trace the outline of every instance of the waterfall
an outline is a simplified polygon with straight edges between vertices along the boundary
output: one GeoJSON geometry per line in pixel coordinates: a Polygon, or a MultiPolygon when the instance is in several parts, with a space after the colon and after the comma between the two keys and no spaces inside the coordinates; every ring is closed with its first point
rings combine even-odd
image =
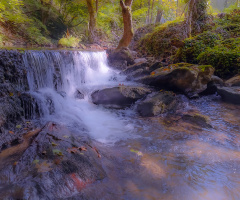
{"type": "Polygon", "coordinates": [[[126,122],[120,119],[114,113],[91,103],[91,93],[98,89],[117,86],[121,80],[121,76],[119,76],[117,72],[109,68],[107,64],[107,57],[106,52],[96,52],[64,51],[27,51],[23,56],[24,64],[27,70],[27,77],[30,90],[29,94],[34,98],[34,102],[38,107],[41,119],[45,121],[52,121],[73,127],[88,130],[90,136],[102,142],[109,141],[109,138],[116,138],[125,135],[128,130],[126,122]]]}

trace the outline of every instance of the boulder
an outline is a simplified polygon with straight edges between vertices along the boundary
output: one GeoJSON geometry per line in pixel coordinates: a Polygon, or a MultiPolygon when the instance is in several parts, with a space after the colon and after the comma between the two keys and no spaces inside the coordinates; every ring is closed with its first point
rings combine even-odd
{"type": "Polygon", "coordinates": [[[138,58],[134,60],[135,65],[136,64],[140,62],[147,62],[147,59],[145,58],[138,58]]]}
{"type": "Polygon", "coordinates": [[[233,77],[225,82],[225,85],[229,87],[234,86],[240,86],[240,75],[237,75],[233,77]]]}
{"type": "Polygon", "coordinates": [[[149,68],[150,73],[151,72],[155,70],[163,67],[163,64],[161,62],[157,62],[155,63],[151,66],[149,68]]]}
{"type": "Polygon", "coordinates": [[[137,106],[137,110],[140,115],[144,117],[149,117],[158,115],[172,110],[176,107],[177,103],[174,93],[170,92],[162,92],[152,95],[150,94],[144,101],[140,102],[137,106]]]}
{"type": "Polygon", "coordinates": [[[211,81],[211,78],[214,72],[214,68],[212,66],[208,65],[197,65],[185,63],[177,63],[179,64],[174,64],[170,65],[167,67],[163,67],[156,70],[151,73],[151,75],[140,78],[137,81],[148,85],[158,87],[156,88],[170,90],[180,92],[185,94],[189,97],[193,96],[194,94],[198,94],[205,90],[207,88],[207,84],[211,81]]]}
{"type": "Polygon", "coordinates": [[[147,70],[148,70],[149,65],[147,64],[149,63],[143,62],[139,62],[141,63],[137,63],[128,67],[120,73],[123,74],[128,74],[140,69],[147,70]]]}
{"type": "Polygon", "coordinates": [[[92,97],[92,101],[93,103],[98,105],[102,105],[109,108],[120,108],[118,109],[129,107],[138,100],[144,97],[148,94],[151,93],[151,90],[147,88],[141,87],[121,86],[117,87],[109,88],[105,89],[96,91],[91,95],[92,97]]]}
{"type": "Polygon", "coordinates": [[[236,86],[234,87],[222,87],[217,89],[218,94],[222,97],[223,100],[228,102],[236,104],[240,104],[240,87],[236,86]]]}
{"type": "Polygon", "coordinates": [[[211,122],[209,117],[196,112],[188,112],[184,114],[183,115],[181,119],[182,119],[182,120],[191,124],[194,124],[201,127],[206,128],[212,128],[211,122]]]}
{"type": "Polygon", "coordinates": [[[217,88],[218,86],[222,86],[224,85],[224,81],[220,78],[217,76],[215,76],[213,75],[210,82],[207,85],[207,89],[200,93],[201,96],[210,95],[215,94],[217,92],[217,88]]]}
{"type": "Polygon", "coordinates": [[[111,67],[115,68],[119,70],[123,70],[129,65],[133,65],[134,63],[134,58],[131,51],[127,48],[123,48],[119,50],[112,50],[114,49],[107,50],[109,63],[111,67]]]}
{"type": "Polygon", "coordinates": [[[139,69],[135,71],[134,71],[127,76],[126,80],[128,81],[135,80],[137,78],[145,76],[150,74],[149,70],[147,69],[149,68],[142,68],[144,69],[139,69]]]}

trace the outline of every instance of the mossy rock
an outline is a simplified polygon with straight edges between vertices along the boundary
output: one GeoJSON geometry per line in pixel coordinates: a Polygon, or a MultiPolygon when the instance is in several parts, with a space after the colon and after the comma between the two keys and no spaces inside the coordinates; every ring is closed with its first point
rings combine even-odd
{"type": "Polygon", "coordinates": [[[163,89],[170,90],[183,93],[190,97],[194,95],[202,92],[207,88],[207,84],[211,81],[211,78],[214,72],[214,68],[213,67],[209,65],[205,65],[201,66],[187,63],[176,63],[178,64],[173,64],[166,67],[163,67],[158,69],[151,73],[151,75],[149,76],[144,77],[138,80],[140,82],[154,86],[160,89],[163,89]]]}

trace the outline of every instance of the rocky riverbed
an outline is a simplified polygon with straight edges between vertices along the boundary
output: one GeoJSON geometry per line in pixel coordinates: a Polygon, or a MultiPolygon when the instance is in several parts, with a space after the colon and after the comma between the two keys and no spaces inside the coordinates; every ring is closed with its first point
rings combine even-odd
{"type": "Polygon", "coordinates": [[[214,75],[214,69],[210,66],[200,66],[183,63],[172,65],[150,59],[136,59],[136,54],[120,53],[115,56],[109,55],[110,65],[120,63],[119,71],[107,67],[105,53],[93,53],[58,51],[31,51],[27,52],[11,51],[0,51],[1,101],[1,113],[0,194],[3,199],[192,199],[239,199],[240,195],[238,190],[240,181],[239,156],[240,109],[239,104],[239,75],[225,82],[214,75]],[[123,58],[130,55],[128,59],[123,58]]]}

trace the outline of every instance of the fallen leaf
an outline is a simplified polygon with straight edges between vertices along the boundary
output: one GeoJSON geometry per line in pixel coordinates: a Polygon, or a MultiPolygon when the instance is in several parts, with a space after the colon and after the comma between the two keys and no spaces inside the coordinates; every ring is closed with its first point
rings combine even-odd
{"type": "Polygon", "coordinates": [[[17,125],[16,128],[19,129],[23,127],[21,125],[17,125]]]}
{"type": "Polygon", "coordinates": [[[52,170],[53,169],[49,167],[51,167],[53,163],[47,163],[47,161],[44,161],[44,162],[40,164],[36,164],[37,171],[40,173],[48,172],[52,170]]]}
{"type": "Polygon", "coordinates": [[[139,156],[143,156],[143,153],[139,151],[132,149],[130,151],[137,154],[139,156]]]}
{"type": "Polygon", "coordinates": [[[62,161],[63,160],[58,158],[54,160],[54,164],[59,165],[62,161]]]}
{"type": "Polygon", "coordinates": [[[77,153],[78,149],[79,148],[73,147],[72,148],[68,148],[66,151],[69,153],[77,153]]]}
{"type": "Polygon", "coordinates": [[[56,155],[61,156],[63,156],[63,152],[62,154],[61,150],[57,149],[53,149],[53,153],[56,155]]]}
{"type": "Polygon", "coordinates": [[[37,160],[35,160],[31,163],[36,164],[40,162],[41,161],[37,160]]]}
{"type": "Polygon", "coordinates": [[[80,151],[87,151],[87,148],[83,146],[82,146],[78,148],[80,151]]]}
{"type": "Polygon", "coordinates": [[[9,131],[10,134],[14,134],[14,132],[13,131],[9,131]]]}
{"type": "Polygon", "coordinates": [[[13,166],[14,165],[15,167],[18,163],[19,162],[14,162],[13,166]]]}
{"type": "Polygon", "coordinates": [[[68,138],[70,137],[66,135],[62,136],[67,139],[68,138]]]}
{"type": "Polygon", "coordinates": [[[13,97],[11,96],[15,95],[11,92],[9,94],[9,96],[13,97]]]}
{"type": "Polygon", "coordinates": [[[57,146],[57,144],[53,142],[52,143],[51,142],[52,146],[57,146]]]}
{"type": "Polygon", "coordinates": [[[157,73],[153,72],[151,74],[152,76],[156,74],[157,73]]]}

